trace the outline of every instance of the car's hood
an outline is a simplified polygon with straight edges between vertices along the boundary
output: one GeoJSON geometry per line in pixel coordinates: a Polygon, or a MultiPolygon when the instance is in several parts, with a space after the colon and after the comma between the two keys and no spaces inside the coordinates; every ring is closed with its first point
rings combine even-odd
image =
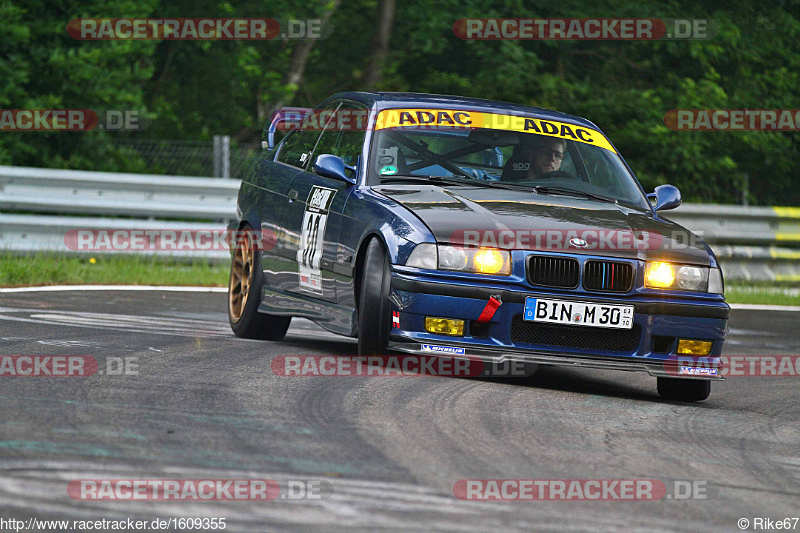
{"type": "Polygon", "coordinates": [[[376,191],[398,202],[410,210],[424,222],[440,243],[478,244],[515,249],[526,249],[568,253],[667,261],[709,265],[710,259],[703,242],[696,236],[673,222],[653,217],[648,213],[623,206],[568,196],[546,195],[531,192],[481,187],[391,184],[374,187],[376,191]],[[587,246],[582,248],[569,242],[573,237],[587,241],[587,246]]]}

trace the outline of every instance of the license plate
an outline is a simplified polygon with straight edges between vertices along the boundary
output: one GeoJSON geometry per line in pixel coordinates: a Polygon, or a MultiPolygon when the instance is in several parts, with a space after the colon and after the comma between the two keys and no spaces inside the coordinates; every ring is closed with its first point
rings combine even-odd
{"type": "Polygon", "coordinates": [[[555,300],[527,297],[525,302],[524,319],[529,321],[553,323],[569,325],[624,329],[631,329],[633,325],[634,306],[628,305],[614,305],[583,302],[555,300]]]}

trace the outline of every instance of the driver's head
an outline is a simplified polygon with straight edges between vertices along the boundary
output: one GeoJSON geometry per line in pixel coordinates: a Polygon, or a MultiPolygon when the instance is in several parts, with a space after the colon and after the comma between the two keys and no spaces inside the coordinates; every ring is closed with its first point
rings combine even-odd
{"type": "Polygon", "coordinates": [[[559,170],[566,150],[566,140],[555,138],[540,138],[530,145],[528,151],[528,155],[531,165],[531,169],[534,176],[538,176],[545,173],[559,170]]]}

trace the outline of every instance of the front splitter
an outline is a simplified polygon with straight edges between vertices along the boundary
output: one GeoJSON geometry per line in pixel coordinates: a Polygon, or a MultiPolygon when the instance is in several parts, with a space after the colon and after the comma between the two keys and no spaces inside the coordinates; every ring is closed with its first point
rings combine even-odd
{"type": "Polygon", "coordinates": [[[675,359],[653,361],[633,360],[629,358],[593,356],[580,356],[567,354],[525,350],[508,349],[498,350],[477,348],[473,345],[469,345],[446,342],[439,343],[434,341],[427,343],[389,341],[388,350],[412,354],[470,360],[479,360],[489,363],[501,364],[510,362],[531,363],[567,367],[579,367],[622,371],[645,372],[652,376],[687,379],[695,379],[715,381],[724,381],[725,377],[719,376],[720,368],[716,368],[717,375],[686,375],[677,373],[678,363],[675,359]],[[423,346],[439,346],[458,349],[459,353],[436,351],[423,349],[423,346]]]}

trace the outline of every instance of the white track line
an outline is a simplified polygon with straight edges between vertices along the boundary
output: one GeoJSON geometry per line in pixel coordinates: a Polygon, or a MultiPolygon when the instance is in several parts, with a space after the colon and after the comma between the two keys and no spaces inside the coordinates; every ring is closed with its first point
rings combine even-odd
{"type": "Polygon", "coordinates": [[[44,292],[86,291],[153,291],[176,292],[202,292],[227,293],[227,287],[178,286],[158,286],[136,285],[55,285],[51,286],[27,287],[0,288],[0,293],[44,292]]]}
{"type": "Polygon", "coordinates": [[[748,304],[730,304],[732,309],[745,310],[779,311],[800,311],[800,306],[776,305],[748,304]]]}

